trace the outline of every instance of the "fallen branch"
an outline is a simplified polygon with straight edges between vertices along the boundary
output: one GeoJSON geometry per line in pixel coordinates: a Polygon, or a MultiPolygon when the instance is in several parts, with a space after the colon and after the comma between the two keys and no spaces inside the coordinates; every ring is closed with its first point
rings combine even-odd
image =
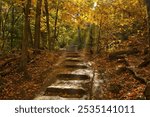
{"type": "Polygon", "coordinates": [[[119,67],[117,70],[117,74],[121,74],[122,73],[127,72],[132,75],[135,79],[139,81],[140,83],[145,84],[147,83],[147,80],[138,75],[135,70],[129,67],[123,66],[119,67]]]}
{"type": "Polygon", "coordinates": [[[131,68],[128,67],[127,70],[130,74],[132,74],[135,79],[139,81],[143,84],[147,84],[147,83],[146,79],[143,78],[139,76],[136,72],[136,71],[131,68]]]}
{"type": "Polygon", "coordinates": [[[117,51],[119,52],[110,53],[108,59],[109,57],[109,60],[124,59],[125,55],[134,55],[138,53],[140,53],[138,52],[140,51],[135,48],[132,49],[124,51],[117,51]]]}

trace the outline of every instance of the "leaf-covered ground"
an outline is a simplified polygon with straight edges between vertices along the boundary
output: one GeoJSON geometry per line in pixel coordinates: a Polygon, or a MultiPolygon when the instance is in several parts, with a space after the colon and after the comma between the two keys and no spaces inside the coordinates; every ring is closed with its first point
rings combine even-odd
{"type": "Polygon", "coordinates": [[[34,54],[33,50],[32,52],[31,50],[29,55],[30,61],[29,59],[27,67],[30,77],[31,75],[31,80],[25,79],[23,77],[22,71],[21,73],[18,68],[19,64],[19,60],[20,55],[18,52],[12,53],[1,58],[0,61],[0,65],[3,65],[1,69],[0,84],[0,99],[26,99],[32,99],[38,94],[40,90],[43,85],[46,78],[46,74],[47,70],[49,73],[53,68],[53,66],[57,61],[61,53],[57,52],[53,53],[49,53],[48,51],[41,51],[37,54],[34,54]],[[12,58],[17,58],[7,63],[5,62],[12,58]],[[7,71],[9,72],[4,72],[7,71]],[[5,66],[4,64],[5,63],[5,66]]]}
{"type": "Polygon", "coordinates": [[[125,100],[140,99],[144,99],[144,95],[143,93],[145,89],[145,85],[140,83],[140,82],[135,79],[130,73],[125,72],[121,73],[117,73],[116,68],[117,68],[117,64],[116,61],[112,62],[105,60],[107,59],[103,57],[96,60],[96,63],[98,63],[98,65],[97,67],[100,74],[103,74],[98,78],[103,78],[104,82],[101,87],[103,91],[102,95],[103,99],[117,99],[125,100]]]}
{"type": "Polygon", "coordinates": [[[130,44],[128,40],[124,45],[131,48],[134,47],[138,49],[140,49],[138,54],[132,55],[126,55],[125,54],[124,59],[120,59],[110,60],[109,57],[110,53],[101,56],[101,55],[92,58],[94,58],[95,59],[90,59],[95,63],[94,67],[98,70],[99,74],[100,74],[99,79],[103,79],[104,82],[101,87],[103,92],[102,95],[103,95],[102,98],[105,99],[128,100],[145,99],[144,93],[146,85],[143,83],[142,83],[135,78],[135,76],[136,75],[141,78],[143,78],[147,80],[148,82],[150,79],[150,64],[148,64],[145,66],[140,68],[139,66],[143,61],[144,63],[145,58],[148,58],[149,60],[148,54],[145,54],[144,49],[145,46],[142,44],[140,44],[144,42],[139,42],[130,41],[133,42],[130,44]],[[131,68],[134,72],[136,74],[134,75],[132,72],[125,69],[119,69],[122,68],[131,68]]]}

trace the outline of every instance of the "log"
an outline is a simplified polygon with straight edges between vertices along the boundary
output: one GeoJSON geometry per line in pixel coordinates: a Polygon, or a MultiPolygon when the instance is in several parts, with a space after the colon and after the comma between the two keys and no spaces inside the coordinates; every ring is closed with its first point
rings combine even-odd
{"type": "Polygon", "coordinates": [[[110,56],[109,54],[109,60],[113,61],[112,60],[124,59],[126,57],[122,55],[111,54],[110,56]]]}
{"type": "Polygon", "coordinates": [[[135,48],[132,49],[124,51],[120,51],[112,53],[109,54],[109,60],[123,59],[124,59],[125,55],[134,55],[138,53],[140,53],[138,52],[140,51],[135,48]]]}

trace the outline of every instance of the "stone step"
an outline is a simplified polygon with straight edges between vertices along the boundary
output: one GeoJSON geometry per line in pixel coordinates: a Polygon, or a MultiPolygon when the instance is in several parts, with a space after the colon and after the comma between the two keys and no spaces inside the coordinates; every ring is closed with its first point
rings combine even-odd
{"type": "Polygon", "coordinates": [[[73,62],[77,63],[80,62],[84,62],[80,59],[73,59],[69,58],[71,59],[66,59],[65,62],[73,62]]]}
{"type": "Polygon", "coordinates": [[[86,96],[81,97],[83,98],[65,98],[58,96],[38,96],[33,100],[85,100],[89,98],[86,96]]]}
{"type": "Polygon", "coordinates": [[[80,52],[72,52],[68,51],[70,52],[66,52],[66,54],[80,54],[80,52]]]}
{"type": "Polygon", "coordinates": [[[72,55],[74,54],[70,55],[66,55],[66,58],[80,58],[82,56],[78,55],[72,55]]]}
{"type": "Polygon", "coordinates": [[[64,60],[68,61],[66,60],[78,61],[84,62],[83,61],[83,59],[81,58],[76,58],[68,57],[64,60]]]}
{"type": "Polygon", "coordinates": [[[67,52],[66,55],[81,55],[77,52],[67,52]]]}
{"type": "Polygon", "coordinates": [[[87,92],[82,88],[77,87],[63,86],[64,87],[60,86],[51,86],[47,87],[47,88],[44,95],[47,96],[59,96],[65,98],[81,98],[86,95],[87,95],[87,92]]]}
{"type": "Polygon", "coordinates": [[[61,63],[61,67],[64,69],[60,72],[55,74],[57,80],[52,84],[46,88],[46,90],[41,93],[39,97],[38,95],[35,99],[36,100],[88,100],[90,96],[90,92],[89,92],[91,84],[91,79],[90,81],[91,76],[87,75],[86,74],[88,69],[89,71],[89,66],[84,62],[83,61],[82,56],[77,52],[67,52],[65,56],[66,56],[65,60],[61,63]],[[75,71],[77,70],[86,70],[84,71],[75,71]],[[78,73],[72,73],[72,71],[76,72],[78,73]],[[70,69],[65,69],[65,68],[69,68],[70,69]],[[64,71],[65,70],[67,71],[64,71]],[[81,74],[78,74],[79,73],[81,74]]]}
{"type": "Polygon", "coordinates": [[[89,80],[91,78],[87,75],[83,75],[73,74],[58,74],[57,77],[58,79],[63,80],[89,80]]]}
{"type": "Polygon", "coordinates": [[[70,64],[66,65],[68,64],[64,65],[65,68],[69,68],[78,69],[87,69],[89,67],[85,65],[71,64],[73,65],[70,64]]]}
{"type": "Polygon", "coordinates": [[[76,87],[82,88],[87,91],[88,91],[90,86],[91,86],[90,80],[57,80],[56,83],[56,85],[60,85],[58,86],[62,85],[60,86],[64,87],[64,85],[69,86],[73,88],[75,87],[78,88],[76,87]]]}

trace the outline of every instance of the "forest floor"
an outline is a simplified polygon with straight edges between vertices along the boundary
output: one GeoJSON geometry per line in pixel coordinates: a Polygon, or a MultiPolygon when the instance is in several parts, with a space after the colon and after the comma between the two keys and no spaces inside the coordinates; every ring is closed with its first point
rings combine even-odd
{"type": "MultiPolygon", "coordinates": [[[[99,79],[103,79],[104,81],[102,85],[102,95],[103,99],[107,99],[124,100],[140,100],[146,99],[145,94],[146,82],[150,81],[150,58],[145,47],[146,47],[143,42],[140,42],[142,39],[138,42],[134,42],[136,41],[131,40],[131,44],[132,46],[128,48],[136,48],[135,53],[129,49],[117,50],[117,52],[103,53],[105,54],[99,55],[89,56],[89,60],[94,63],[93,66],[97,71],[99,74],[99,79]]],[[[125,42],[124,46],[128,47],[129,42],[125,42]]]]}
{"type": "Polygon", "coordinates": [[[5,99],[9,100],[16,99],[25,99],[25,100],[29,99],[33,99],[39,92],[46,81],[46,80],[48,73],[52,71],[54,66],[57,62],[61,54],[61,52],[50,53],[49,51],[40,51],[37,53],[32,52],[34,51],[30,51],[28,64],[27,67],[29,74],[32,77],[29,79],[24,79],[23,77],[23,73],[19,71],[20,55],[20,53],[15,51],[0,58],[0,70],[1,68],[0,77],[0,99],[5,99]]]}
{"type": "MultiPolygon", "coordinates": [[[[111,61],[107,59],[109,58],[102,56],[94,59],[93,61],[95,64],[94,66],[97,70],[99,74],[99,79],[103,79],[104,82],[103,83],[101,88],[102,88],[103,93],[100,94],[102,94],[102,98],[105,99],[123,100],[130,100],[145,99],[144,92],[146,85],[142,83],[136,79],[135,78],[135,77],[131,72],[124,69],[121,69],[118,67],[123,66],[117,61],[119,60],[111,61]]],[[[150,70],[150,66],[148,66],[139,70],[138,71],[141,76],[149,76],[150,78],[150,74],[149,72],[150,70]]],[[[133,61],[134,63],[137,58],[133,56],[129,56],[125,58],[133,61]]]]}

